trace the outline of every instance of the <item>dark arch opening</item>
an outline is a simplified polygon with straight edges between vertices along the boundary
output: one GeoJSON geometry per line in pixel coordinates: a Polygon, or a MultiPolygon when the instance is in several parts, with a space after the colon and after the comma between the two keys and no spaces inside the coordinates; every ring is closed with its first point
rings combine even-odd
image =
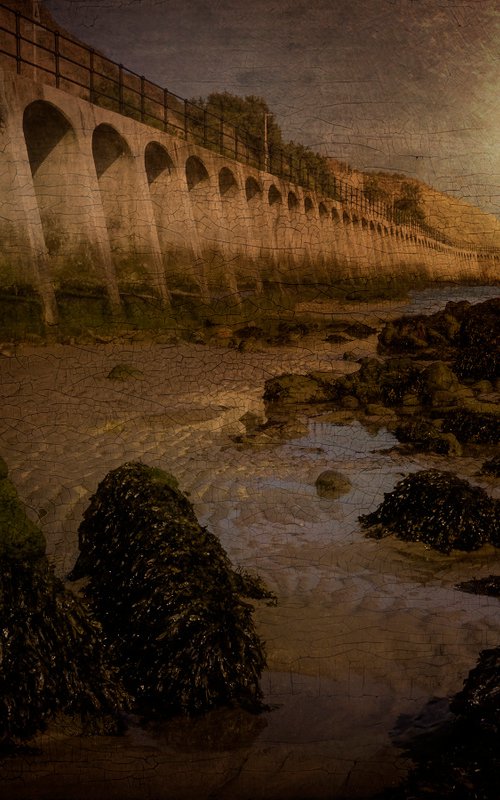
{"type": "Polygon", "coordinates": [[[219,173],[219,191],[221,196],[225,195],[229,192],[233,192],[237,190],[238,186],[236,180],[232,171],[228,167],[223,167],[219,173]]]}
{"type": "Polygon", "coordinates": [[[312,202],[311,198],[306,196],[304,200],[304,205],[305,213],[307,214],[312,212],[314,208],[313,202],[312,202]]]}
{"type": "Polygon", "coordinates": [[[248,177],[246,180],[245,187],[246,198],[248,202],[255,197],[262,195],[262,189],[260,185],[256,179],[252,177],[248,177]]]}
{"type": "Polygon", "coordinates": [[[93,131],[92,144],[92,148],[97,177],[100,178],[111,166],[116,161],[122,157],[131,155],[129,147],[121,135],[111,126],[107,124],[101,124],[93,131]]]}
{"type": "Polygon", "coordinates": [[[370,229],[373,233],[376,229],[376,227],[374,221],[370,221],[369,226],[370,229]]]}
{"type": "Polygon", "coordinates": [[[359,220],[355,213],[354,215],[353,213],[352,219],[352,223],[353,225],[357,225],[359,222],[359,220]]]}
{"type": "Polygon", "coordinates": [[[322,202],[320,202],[319,207],[319,212],[320,218],[324,218],[328,217],[328,211],[326,205],[322,202]]]}
{"type": "Polygon", "coordinates": [[[337,222],[340,220],[340,216],[339,212],[337,208],[332,208],[332,217],[333,221],[337,222]]]}
{"type": "Polygon", "coordinates": [[[368,227],[368,223],[366,219],[366,218],[363,217],[361,221],[362,228],[365,229],[368,227]]]}
{"type": "Polygon", "coordinates": [[[288,206],[289,210],[294,211],[298,209],[299,203],[298,199],[295,193],[291,191],[288,194],[288,206]]]}
{"type": "Polygon", "coordinates": [[[152,184],[164,173],[170,175],[174,170],[174,165],[172,160],[166,149],[157,142],[149,142],[145,149],[145,167],[149,186],[152,184]]]}
{"type": "Polygon", "coordinates": [[[45,101],[35,101],[25,108],[23,119],[23,129],[32,175],[34,176],[40,166],[51,152],[68,133],[74,134],[72,126],[64,114],[55,106],[45,101]]]}
{"type": "Polygon", "coordinates": [[[350,224],[351,220],[348,214],[344,210],[343,215],[343,220],[344,224],[350,224]]]}
{"type": "Polygon", "coordinates": [[[278,203],[278,204],[282,202],[282,196],[280,192],[274,184],[269,188],[268,196],[269,204],[270,206],[278,203]]]}
{"type": "Polygon", "coordinates": [[[201,183],[209,180],[209,175],[205,166],[201,160],[195,156],[191,156],[186,160],[185,170],[188,189],[190,191],[201,183]]]}

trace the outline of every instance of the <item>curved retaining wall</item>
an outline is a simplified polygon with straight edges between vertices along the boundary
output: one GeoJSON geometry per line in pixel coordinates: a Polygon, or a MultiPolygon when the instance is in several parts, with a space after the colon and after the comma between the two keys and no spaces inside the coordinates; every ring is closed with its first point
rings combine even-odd
{"type": "Polygon", "coordinates": [[[334,201],[100,107],[65,92],[7,72],[0,72],[0,292],[35,292],[40,299],[45,322],[56,322],[61,295],[73,291],[102,297],[113,311],[119,312],[128,296],[150,296],[166,306],[173,295],[197,297],[203,300],[261,292],[269,283],[280,286],[329,285],[346,278],[366,278],[409,274],[434,280],[489,279],[498,271],[498,259],[439,243],[408,227],[391,225],[385,219],[359,218],[355,210],[334,201]]]}

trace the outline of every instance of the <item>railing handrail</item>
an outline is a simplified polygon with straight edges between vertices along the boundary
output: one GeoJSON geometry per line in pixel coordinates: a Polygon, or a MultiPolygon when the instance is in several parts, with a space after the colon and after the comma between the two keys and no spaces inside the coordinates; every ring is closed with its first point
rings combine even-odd
{"type": "MultiPolygon", "coordinates": [[[[84,90],[87,100],[96,105],[111,105],[111,109],[149,125],[217,151],[224,156],[257,168],[298,185],[306,191],[313,190],[353,210],[381,218],[391,225],[405,225],[425,236],[448,246],[477,251],[477,247],[469,243],[453,241],[439,230],[420,221],[410,214],[399,212],[390,205],[379,201],[372,201],[356,186],[334,175],[321,174],[289,155],[281,148],[266,145],[263,137],[257,136],[214,113],[178,95],[114,61],[93,48],[0,2],[0,9],[14,16],[14,30],[5,27],[0,19],[0,32],[15,38],[15,52],[11,53],[0,45],[0,53],[15,60],[17,73],[21,74],[23,64],[54,78],[56,87],[60,88],[62,83],[84,90]],[[88,62],[77,60],[64,52],[63,43],[74,46],[84,53],[88,62]],[[88,80],[84,83],[73,75],[64,74],[64,63],[85,71],[88,80]],[[34,30],[49,33],[53,40],[52,47],[36,39],[34,30]],[[53,58],[53,67],[41,64],[38,57],[41,51],[53,58]],[[21,21],[33,26],[32,38],[22,34],[21,21]],[[33,46],[33,61],[23,55],[23,43],[33,46]],[[131,102],[135,96],[139,104],[131,102]],[[117,79],[110,74],[114,69],[117,79]],[[162,99],[156,100],[155,93],[162,99]]],[[[500,252],[500,248],[485,245],[479,252],[500,252]]]]}

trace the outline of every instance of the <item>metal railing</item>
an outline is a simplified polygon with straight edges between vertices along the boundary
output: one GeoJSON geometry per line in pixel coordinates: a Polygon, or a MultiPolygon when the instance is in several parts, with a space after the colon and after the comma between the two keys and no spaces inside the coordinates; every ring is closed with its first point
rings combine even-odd
{"type": "Polygon", "coordinates": [[[423,223],[410,214],[400,212],[388,203],[370,200],[361,189],[338,177],[328,169],[311,169],[307,162],[282,148],[266,145],[264,138],[253,134],[198,105],[160,86],[76,40],[0,3],[0,59],[15,67],[17,74],[29,76],[79,96],[98,106],[106,108],[260,170],[264,170],[308,190],[315,191],[347,207],[353,217],[366,215],[386,220],[389,224],[404,225],[443,244],[472,250],[477,249],[468,244],[458,244],[438,230],[423,223]]]}

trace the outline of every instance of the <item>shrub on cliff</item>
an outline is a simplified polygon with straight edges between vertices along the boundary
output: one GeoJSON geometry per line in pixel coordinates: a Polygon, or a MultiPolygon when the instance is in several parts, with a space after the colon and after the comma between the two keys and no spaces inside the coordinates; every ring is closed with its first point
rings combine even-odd
{"type": "Polygon", "coordinates": [[[8,479],[2,462],[0,482],[0,744],[6,745],[31,738],[58,711],[81,715],[85,729],[91,732],[115,732],[121,729],[120,713],[126,699],[116,673],[103,654],[102,632],[98,623],[90,616],[88,607],[64,587],[61,581],[55,577],[45,556],[45,540],[40,530],[26,516],[13,485],[8,479]]]}
{"type": "Polygon", "coordinates": [[[252,619],[253,606],[242,597],[262,598],[271,596],[257,580],[234,571],[218,539],[199,524],[190,503],[171,475],[138,463],[128,463],[106,475],[92,498],[79,530],[80,555],[73,571],[72,578],[89,577],[85,591],[103,627],[127,687],[142,707],[153,713],[201,712],[220,705],[240,705],[254,711],[262,708],[262,695],[258,681],[265,663],[263,645],[255,630],[252,619]]]}
{"type": "Polygon", "coordinates": [[[394,533],[398,538],[408,541],[420,541],[444,553],[450,553],[453,548],[467,551],[476,550],[489,541],[497,547],[500,543],[500,501],[493,500],[482,488],[474,486],[450,473],[428,470],[409,475],[397,484],[392,492],[385,494],[383,502],[374,512],[359,518],[363,527],[368,528],[376,526],[375,535],[380,536],[394,533]]]}

